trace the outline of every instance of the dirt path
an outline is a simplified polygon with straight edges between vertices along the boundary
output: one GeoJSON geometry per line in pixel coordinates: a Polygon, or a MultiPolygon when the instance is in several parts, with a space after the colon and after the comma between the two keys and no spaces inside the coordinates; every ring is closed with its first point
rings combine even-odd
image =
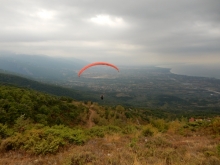
{"type": "Polygon", "coordinates": [[[90,114],[88,122],[88,128],[90,128],[94,126],[95,124],[93,121],[94,117],[96,114],[96,112],[91,108],[94,106],[90,106],[89,111],[90,114]]]}

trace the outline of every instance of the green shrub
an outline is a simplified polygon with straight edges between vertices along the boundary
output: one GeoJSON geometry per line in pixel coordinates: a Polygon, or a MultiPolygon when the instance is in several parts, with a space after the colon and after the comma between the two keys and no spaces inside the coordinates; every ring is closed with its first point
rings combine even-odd
{"type": "Polygon", "coordinates": [[[98,126],[92,127],[89,131],[88,129],[87,135],[91,137],[104,137],[106,133],[107,134],[111,134],[118,133],[122,132],[121,128],[116,126],[108,125],[110,126],[98,126]]]}
{"type": "Polygon", "coordinates": [[[1,144],[0,149],[5,151],[14,150],[18,149],[25,150],[28,152],[36,154],[42,154],[53,153],[57,152],[59,148],[69,143],[79,144],[83,144],[87,139],[86,136],[82,130],[78,129],[73,129],[63,126],[64,125],[49,127],[42,127],[42,125],[38,124],[38,125],[33,127],[33,128],[20,133],[15,133],[14,135],[3,140],[1,144]]]}
{"type": "Polygon", "coordinates": [[[53,136],[54,135],[49,135],[39,141],[35,141],[34,145],[33,146],[31,141],[30,141],[31,143],[28,143],[28,144],[23,147],[29,149],[34,153],[36,154],[40,154],[55,153],[58,149],[59,147],[64,145],[65,143],[62,138],[53,136]],[[32,146],[30,146],[31,144],[32,146]]]}
{"type": "Polygon", "coordinates": [[[108,125],[108,121],[104,118],[100,118],[97,124],[97,125],[101,126],[108,125]]]}
{"type": "Polygon", "coordinates": [[[219,156],[220,154],[220,144],[218,144],[217,147],[217,152],[219,156]]]}
{"type": "Polygon", "coordinates": [[[220,117],[218,117],[214,119],[212,123],[212,128],[214,133],[219,134],[220,134],[220,117]]]}
{"type": "Polygon", "coordinates": [[[131,139],[131,142],[129,143],[129,147],[136,147],[137,145],[137,141],[139,141],[135,138],[131,139]]]}
{"type": "Polygon", "coordinates": [[[157,131],[158,130],[151,125],[148,125],[144,127],[142,132],[143,136],[148,137],[149,136],[153,136],[157,131]]]}
{"type": "Polygon", "coordinates": [[[125,112],[126,119],[127,118],[132,118],[132,114],[129,112],[125,112]]]}
{"type": "Polygon", "coordinates": [[[116,106],[116,111],[120,113],[124,112],[125,110],[125,108],[123,106],[119,105],[116,106]]]}
{"type": "Polygon", "coordinates": [[[114,125],[122,128],[126,126],[127,124],[125,120],[123,119],[117,118],[119,119],[115,119],[114,121],[114,125]]]}
{"type": "Polygon", "coordinates": [[[131,134],[137,131],[137,128],[136,127],[132,125],[127,125],[129,126],[124,127],[122,131],[124,134],[131,134]]]}
{"type": "Polygon", "coordinates": [[[168,123],[167,123],[162,119],[157,119],[155,120],[151,120],[151,124],[155,127],[161,132],[165,132],[168,128],[168,123]]]}
{"type": "Polygon", "coordinates": [[[215,155],[216,154],[212,151],[206,151],[204,152],[205,156],[210,157],[215,155]]]}
{"type": "Polygon", "coordinates": [[[1,141],[0,150],[1,151],[9,151],[15,148],[14,146],[14,142],[12,138],[10,137],[6,139],[1,141]]]}
{"type": "Polygon", "coordinates": [[[8,151],[16,149],[19,149],[22,145],[24,141],[24,139],[21,133],[15,133],[14,135],[3,140],[2,141],[0,148],[1,151],[8,151]]]}
{"type": "Polygon", "coordinates": [[[4,125],[0,123],[0,138],[5,138],[12,135],[13,134],[13,130],[8,128],[7,125],[4,125]]]}
{"type": "Polygon", "coordinates": [[[88,132],[87,134],[92,137],[104,137],[105,133],[104,127],[100,127],[96,126],[97,127],[92,127],[88,132]]]}
{"type": "Polygon", "coordinates": [[[83,130],[77,129],[72,129],[63,125],[56,125],[51,127],[47,127],[43,130],[45,130],[45,134],[47,135],[51,134],[55,136],[61,137],[62,138],[70,143],[80,144],[84,144],[87,139],[87,138],[83,130]]]}
{"type": "Polygon", "coordinates": [[[61,137],[52,135],[45,135],[43,131],[44,130],[29,130],[22,138],[18,139],[15,141],[14,142],[19,144],[16,144],[16,148],[20,149],[24,149],[32,153],[37,154],[41,154],[54,153],[58,151],[59,147],[60,147],[66,144],[64,140],[61,137]]]}
{"type": "Polygon", "coordinates": [[[188,123],[189,126],[194,127],[198,127],[199,125],[199,123],[197,122],[192,122],[188,123]]]}
{"type": "Polygon", "coordinates": [[[155,148],[162,147],[163,148],[172,147],[172,143],[168,141],[168,140],[163,137],[162,137],[158,136],[160,137],[155,137],[155,138],[149,141],[147,141],[146,146],[148,148],[155,148]]]}
{"type": "Polygon", "coordinates": [[[143,135],[147,137],[148,136],[153,136],[154,132],[152,129],[148,128],[147,128],[143,130],[143,135]]]}
{"type": "Polygon", "coordinates": [[[111,125],[107,126],[105,128],[107,134],[117,133],[121,132],[121,128],[117,126],[111,125]]]}

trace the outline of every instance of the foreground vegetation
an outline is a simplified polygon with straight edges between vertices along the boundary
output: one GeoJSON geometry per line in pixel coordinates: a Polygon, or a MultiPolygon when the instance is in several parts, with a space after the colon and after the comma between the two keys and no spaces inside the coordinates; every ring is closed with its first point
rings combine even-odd
{"type": "Polygon", "coordinates": [[[104,164],[124,164],[128,165],[133,164],[178,165],[184,164],[197,165],[213,165],[220,164],[220,117],[216,117],[189,122],[187,118],[182,118],[171,120],[149,116],[141,110],[126,108],[120,105],[112,107],[106,106],[101,106],[96,103],[90,102],[79,102],[67,97],[58,97],[26,89],[10,86],[0,85],[0,164],[55,164],[74,165],[95,164],[99,165],[104,164]]]}

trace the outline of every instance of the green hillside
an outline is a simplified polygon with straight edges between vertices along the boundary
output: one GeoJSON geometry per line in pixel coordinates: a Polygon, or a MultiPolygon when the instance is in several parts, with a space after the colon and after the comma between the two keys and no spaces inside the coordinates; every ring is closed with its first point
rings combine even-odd
{"type": "Polygon", "coordinates": [[[218,97],[209,97],[210,100],[202,100],[197,97],[190,99],[191,104],[186,103],[177,97],[168,95],[163,95],[161,94],[156,96],[140,97],[135,95],[135,91],[133,91],[134,97],[133,101],[129,102],[128,98],[118,97],[115,92],[105,93],[105,100],[100,100],[100,92],[89,89],[86,87],[80,87],[78,86],[74,88],[67,88],[55,85],[38,82],[33,80],[1,71],[0,74],[0,84],[5,84],[5,85],[9,84],[15,86],[21,87],[26,89],[30,89],[49,94],[60,97],[62,96],[71,98],[72,99],[80,101],[90,101],[99,103],[101,105],[115,106],[115,105],[119,104],[126,107],[128,109],[141,109],[143,118],[147,116],[152,115],[161,118],[168,118],[173,120],[177,118],[181,118],[183,116],[188,118],[193,117],[202,118],[213,117],[220,114],[218,103],[219,102],[218,97]],[[207,106],[201,106],[206,102],[207,106]],[[149,106],[142,106],[146,104],[149,106]]]}
{"type": "Polygon", "coordinates": [[[0,119],[1,123],[12,125],[15,124],[15,120],[21,116],[24,116],[25,118],[29,118],[35,122],[40,123],[44,123],[50,125],[57,124],[61,123],[67,125],[71,125],[73,122],[73,118],[77,118],[83,107],[77,107],[72,104],[68,104],[63,101],[71,102],[72,99],[61,97],[60,98],[46,94],[31,90],[10,86],[1,85],[1,91],[0,96],[1,102],[0,106],[2,111],[1,112],[0,119]]]}
{"type": "Polygon", "coordinates": [[[80,101],[74,100],[68,97],[60,97],[43,93],[30,89],[6,85],[0,85],[0,162],[3,164],[52,164],[71,165],[92,164],[96,165],[101,164],[162,164],[181,165],[190,164],[194,165],[203,164],[220,164],[220,145],[219,141],[220,127],[220,117],[216,117],[203,119],[193,119],[189,123],[187,118],[172,120],[164,117],[160,118],[154,116],[154,110],[147,110],[126,108],[120,105],[110,106],[102,106],[90,101],[80,101]]]}
{"type": "MultiPolygon", "coordinates": [[[[6,85],[0,85],[0,136],[2,140],[0,150],[5,151],[16,150],[24,150],[36,154],[44,154],[57,152],[60,147],[70,143],[77,144],[82,144],[92,136],[103,137],[106,132],[122,131],[122,128],[128,124],[126,123],[132,122],[132,118],[136,120],[141,117],[135,112],[130,112],[130,113],[121,106],[111,107],[102,107],[95,103],[89,102],[79,102],[67,97],[59,97],[50,95],[32,90],[6,85]],[[94,125],[105,126],[101,128],[95,128],[85,132],[85,128],[90,128],[94,125]],[[91,120],[91,113],[95,113],[91,120]]],[[[140,123],[143,120],[139,119],[140,123]]]]}
{"type": "Polygon", "coordinates": [[[3,84],[7,84],[28,88],[26,89],[31,89],[46,93],[58,96],[65,96],[70,97],[77,100],[88,100],[97,101],[97,98],[92,97],[92,96],[91,92],[85,88],[79,88],[76,90],[59,86],[53,85],[51,84],[41,83],[27,78],[11,74],[5,73],[0,72],[0,83],[3,84]]]}

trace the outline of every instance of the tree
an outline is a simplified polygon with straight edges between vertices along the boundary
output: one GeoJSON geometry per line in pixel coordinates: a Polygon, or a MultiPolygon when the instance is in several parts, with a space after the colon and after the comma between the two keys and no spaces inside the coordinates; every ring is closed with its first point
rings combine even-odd
{"type": "Polygon", "coordinates": [[[122,114],[125,110],[125,108],[123,106],[119,105],[116,106],[116,111],[122,114]]]}

